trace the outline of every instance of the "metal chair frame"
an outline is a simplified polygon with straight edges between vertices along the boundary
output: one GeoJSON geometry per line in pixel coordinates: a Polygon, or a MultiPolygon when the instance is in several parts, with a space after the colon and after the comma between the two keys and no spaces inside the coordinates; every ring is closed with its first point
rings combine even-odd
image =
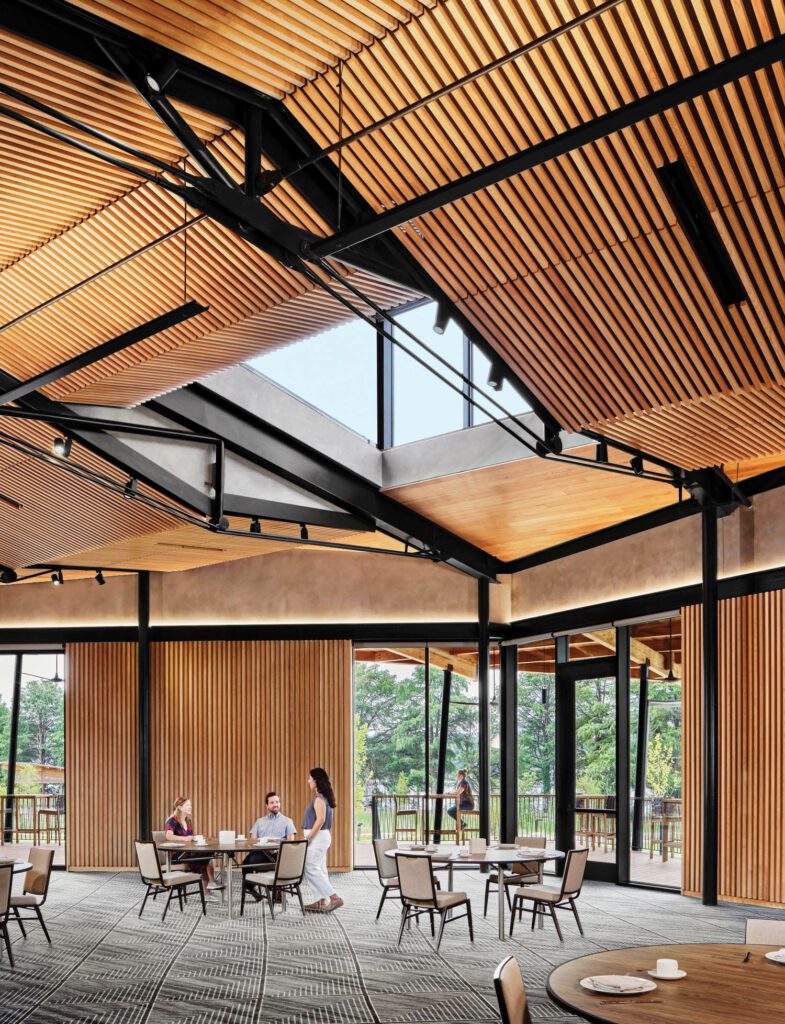
{"type": "MultiPolygon", "coordinates": [[[[278,847],[278,854],[275,864],[273,885],[264,885],[271,917],[274,921],[274,905],[276,896],[280,893],[283,899],[287,893],[297,897],[304,917],[305,911],[301,890],[301,886],[304,875],[308,840],[286,840],[278,847]],[[279,881],[284,851],[305,847],[298,875],[291,875],[279,881]]],[[[243,916],[246,897],[246,880],[244,876],[242,889],[240,915],[243,916]]],[[[263,865],[254,865],[255,868],[263,865]]]]}
{"type": "Polygon", "coordinates": [[[155,899],[159,893],[168,892],[161,920],[165,920],[173,894],[176,890],[181,914],[184,908],[184,899],[189,893],[188,886],[196,886],[192,893],[201,895],[202,913],[206,916],[206,905],[203,880],[200,874],[197,881],[187,880],[188,872],[183,872],[183,881],[176,880],[167,884],[163,877],[156,844],[152,842],[142,842],[136,841],[135,846],[137,861],[142,879],[146,883],[147,888],[138,917],[142,916],[147,900],[152,892],[155,899]],[[146,874],[142,866],[140,855],[140,848],[152,847],[157,873],[146,874]]]}
{"type": "Polygon", "coordinates": [[[25,879],[23,895],[41,896],[41,900],[32,907],[34,915],[21,915],[19,906],[14,905],[14,897],[11,897],[11,908],[14,913],[14,920],[18,923],[24,938],[27,938],[23,921],[37,921],[41,926],[48,943],[51,945],[51,939],[41,913],[41,907],[45,904],[48,893],[54,856],[54,851],[37,848],[33,848],[28,855],[33,863],[33,869],[25,879]],[[42,893],[35,893],[31,887],[31,883],[35,883],[41,873],[45,873],[45,881],[42,893]],[[40,868],[36,868],[35,861],[39,858],[46,862],[40,868]]]}
{"type": "Polygon", "coordinates": [[[568,908],[572,910],[581,936],[585,936],[574,900],[579,897],[585,875],[585,864],[588,859],[589,850],[585,848],[568,850],[559,896],[557,900],[538,900],[536,896],[523,893],[516,893],[513,902],[509,935],[513,934],[516,910],[522,918],[524,900],[531,900],[533,904],[531,912],[533,917],[531,927],[533,931],[537,917],[544,917],[547,911],[554,923],[559,939],[563,942],[563,935],[555,913],[555,909],[568,908]],[[577,857],[583,857],[584,863],[580,881],[577,888],[567,890],[572,860],[577,857]]]}
{"type": "Polygon", "coordinates": [[[438,952],[446,923],[467,918],[470,939],[473,943],[473,928],[470,899],[466,896],[463,902],[447,907],[438,907],[436,899],[437,882],[433,875],[433,865],[430,855],[425,858],[415,854],[397,853],[395,859],[398,872],[402,912],[397,944],[400,946],[405,926],[413,920],[417,920],[422,914],[429,914],[432,937],[435,937],[433,913],[438,913],[440,917],[438,937],[436,941],[436,951],[438,952]],[[430,895],[421,900],[406,896],[400,883],[400,870],[398,863],[400,859],[417,860],[427,859],[430,879],[430,895]],[[453,917],[451,912],[462,906],[466,906],[466,912],[453,917]],[[430,903],[430,906],[417,906],[423,903],[430,903]]]}

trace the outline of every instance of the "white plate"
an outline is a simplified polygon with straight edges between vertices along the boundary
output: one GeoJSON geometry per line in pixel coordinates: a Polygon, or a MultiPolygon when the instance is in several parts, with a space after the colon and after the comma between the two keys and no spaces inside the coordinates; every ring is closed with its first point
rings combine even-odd
{"type": "Polygon", "coordinates": [[[778,951],[773,951],[765,954],[765,958],[773,962],[785,965],[785,957],[778,951]]]}
{"type": "Polygon", "coordinates": [[[507,843],[500,843],[494,848],[501,850],[515,850],[519,849],[517,844],[511,843],[513,844],[507,843]]]}
{"type": "Polygon", "coordinates": [[[658,974],[656,969],[647,971],[647,973],[650,977],[659,979],[660,980],[677,980],[686,976],[687,972],[683,970],[678,970],[672,974],[666,975],[658,974]]]}
{"type": "Polygon", "coordinates": [[[646,979],[626,976],[614,976],[610,975],[588,977],[580,980],[580,986],[587,990],[608,995],[629,996],[642,994],[656,989],[657,985],[652,981],[646,979]],[[632,986],[625,989],[617,986],[626,985],[632,986]],[[641,987],[631,987],[637,983],[641,987]]]}

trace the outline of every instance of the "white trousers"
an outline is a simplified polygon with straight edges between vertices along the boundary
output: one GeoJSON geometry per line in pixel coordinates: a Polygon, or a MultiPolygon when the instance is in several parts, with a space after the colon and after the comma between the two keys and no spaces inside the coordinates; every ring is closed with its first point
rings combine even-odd
{"type": "Polygon", "coordinates": [[[327,852],[331,844],[331,834],[329,830],[320,830],[314,838],[309,840],[305,863],[304,879],[319,901],[329,898],[335,891],[330,882],[326,864],[327,852]]]}

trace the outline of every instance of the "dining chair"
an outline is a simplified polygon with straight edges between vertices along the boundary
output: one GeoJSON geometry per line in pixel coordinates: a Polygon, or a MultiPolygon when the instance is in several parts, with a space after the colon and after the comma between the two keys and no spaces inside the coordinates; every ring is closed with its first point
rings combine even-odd
{"type": "MultiPolygon", "coordinates": [[[[167,860],[167,856],[166,852],[160,849],[160,845],[166,841],[166,830],[153,830],[151,833],[153,842],[155,843],[159,862],[162,868],[166,867],[167,860]]],[[[172,864],[170,861],[170,866],[168,870],[172,872],[177,871],[185,871],[188,869],[181,864],[172,864]]]]}
{"type": "Polygon", "coordinates": [[[274,917],[274,906],[276,895],[289,893],[297,896],[303,916],[305,912],[301,891],[308,845],[307,839],[284,841],[280,845],[274,871],[250,872],[245,875],[245,883],[242,889],[240,914],[243,916],[246,896],[246,884],[258,886],[265,890],[272,920],[274,917]]]}
{"type": "Polygon", "coordinates": [[[745,944],[777,944],[785,945],[785,920],[748,919],[746,923],[745,944]]]}
{"type": "Polygon", "coordinates": [[[136,855],[141,877],[147,888],[138,916],[141,917],[151,891],[155,897],[159,893],[168,892],[161,920],[164,922],[173,894],[177,894],[181,912],[183,911],[183,898],[189,891],[188,886],[198,887],[190,891],[200,894],[202,905],[202,912],[206,916],[206,905],[202,875],[194,872],[182,871],[162,872],[155,843],[135,841],[136,855]]]}
{"type": "Polygon", "coordinates": [[[494,973],[494,986],[499,1006],[502,1024],[531,1024],[531,1018],[527,1003],[526,993],[518,961],[511,955],[499,964],[494,973]]]}
{"type": "Polygon", "coordinates": [[[512,935],[517,910],[522,915],[525,900],[532,901],[532,930],[538,915],[543,916],[547,912],[553,920],[559,939],[563,942],[563,936],[555,912],[556,908],[569,907],[572,911],[582,937],[584,933],[575,903],[580,894],[589,853],[588,848],[570,850],[567,854],[562,882],[559,888],[545,886],[525,888],[521,887],[516,891],[513,902],[510,927],[510,935],[512,935]]]}
{"type": "Polygon", "coordinates": [[[397,848],[397,840],[393,838],[373,839],[373,847],[379,881],[382,887],[382,893],[375,920],[379,919],[386,898],[392,892],[397,892],[393,898],[399,899],[399,884],[397,874],[397,867],[394,859],[386,856],[386,852],[397,848]]]}
{"type": "MultiPolygon", "coordinates": [[[[493,891],[498,891],[498,888],[492,890],[491,886],[497,887],[500,881],[505,887],[505,891],[508,907],[512,907],[508,886],[517,885],[542,884],[542,861],[522,861],[509,864],[510,872],[505,874],[501,866],[497,870],[490,873],[487,878],[485,887],[484,908],[483,916],[487,916],[489,893],[493,891]]],[[[538,849],[544,849],[546,844],[546,837],[532,837],[516,836],[515,841],[516,846],[538,849]]]]}
{"type": "Polygon", "coordinates": [[[438,953],[446,922],[467,918],[470,939],[473,943],[473,930],[470,899],[467,894],[462,892],[445,892],[437,890],[433,872],[431,857],[415,854],[397,853],[395,859],[402,906],[401,920],[398,937],[399,946],[407,923],[425,913],[429,915],[432,934],[434,936],[434,912],[440,916],[440,924],[436,947],[438,953]],[[466,912],[454,918],[449,912],[465,905],[466,912]]]}
{"type": "Polygon", "coordinates": [[[22,895],[11,897],[10,907],[14,914],[14,919],[19,924],[22,934],[26,939],[26,933],[23,921],[38,920],[49,944],[51,940],[40,910],[46,901],[55,851],[34,847],[26,854],[28,862],[32,864],[32,869],[26,873],[22,895]],[[26,909],[34,912],[24,916],[19,912],[26,909]]]}
{"type": "Polygon", "coordinates": [[[0,930],[2,934],[11,967],[15,967],[7,925],[9,918],[13,867],[11,863],[0,864],[0,930]]]}

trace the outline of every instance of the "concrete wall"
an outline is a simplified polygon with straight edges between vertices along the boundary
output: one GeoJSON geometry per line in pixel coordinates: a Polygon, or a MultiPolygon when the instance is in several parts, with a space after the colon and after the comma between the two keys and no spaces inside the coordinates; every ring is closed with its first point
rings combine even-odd
{"type": "MultiPolygon", "coordinates": [[[[511,583],[511,620],[516,620],[697,583],[701,581],[701,524],[698,515],[514,574],[511,583]]],[[[782,513],[785,488],[755,496],[752,510],[740,509],[719,521],[718,542],[718,569],[721,578],[785,565],[785,518],[782,513]]]]}

